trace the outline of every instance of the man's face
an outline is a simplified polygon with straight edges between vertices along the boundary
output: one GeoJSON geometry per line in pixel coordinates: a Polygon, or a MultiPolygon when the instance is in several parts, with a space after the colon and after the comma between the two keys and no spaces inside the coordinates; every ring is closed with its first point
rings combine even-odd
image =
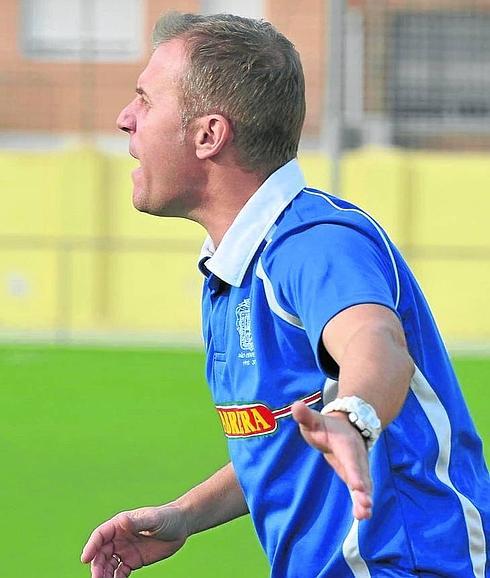
{"type": "Polygon", "coordinates": [[[129,153],[140,161],[140,166],[133,171],[133,204],[138,210],[156,215],[167,216],[188,216],[198,203],[197,194],[199,190],[198,182],[200,170],[195,153],[192,138],[184,136],[181,126],[181,117],[179,99],[181,78],[186,66],[183,40],[174,39],[159,46],[154,52],[146,68],[139,77],[136,89],[137,95],[121,112],[117,120],[118,127],[130,135],[129,153]]]}

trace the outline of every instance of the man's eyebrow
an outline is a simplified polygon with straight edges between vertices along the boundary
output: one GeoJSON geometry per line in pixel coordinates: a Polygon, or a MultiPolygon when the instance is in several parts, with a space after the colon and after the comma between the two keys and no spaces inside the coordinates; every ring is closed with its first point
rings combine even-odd
{"type": "Polygon", "coordinates": [[[136,93],[147,98],[149,100],[151,100],[149,96],[145,90],[142,87],[138,86],[137,86],[135,90],[136,93]]]}

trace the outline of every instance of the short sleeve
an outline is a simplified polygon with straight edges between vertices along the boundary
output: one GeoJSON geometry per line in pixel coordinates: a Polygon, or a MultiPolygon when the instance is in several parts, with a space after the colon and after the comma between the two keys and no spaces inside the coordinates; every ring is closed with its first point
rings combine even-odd
{"type": "Polygon", "coordinates": [[[327,370],[319,347],[323,328],[335,315],[352,306],[367,303],[383,305],[396,312],[396,285],[393,261],[381,236],[378,244],[374,239],[357,228],[336,224],[324,224],[317,225],[297,233],[284,236],[263,253],[262,262],[264,272],[270,281],[279,304],[284,310],[300,319],[321,368],[327,370]]]}

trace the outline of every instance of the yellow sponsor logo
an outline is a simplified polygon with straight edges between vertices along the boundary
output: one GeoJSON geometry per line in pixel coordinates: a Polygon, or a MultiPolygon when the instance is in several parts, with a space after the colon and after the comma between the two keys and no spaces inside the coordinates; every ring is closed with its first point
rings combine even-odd
{"type": "Polygon", "coordinates": [[[216,407],[226,436],[231,438],[238,437],[248,437],[262,435],[270,433],[277,429],[277,422],[272,411],[266,406],[262,404],[253,404],[249,405],[221,406],[216,407]]]}
{"type": "MultiPolygon", "coordinates": [[[[240,438],[256,436],[272,433],[278,428],[278,420],[290,416],[292,412],[292,405],[287,405],[278,409],[272,410],[264,404],[258,403],[253,404],[233,405],[222,405],[216,406],[223,428],[225,435],[230,438],[240,438]]],[[[320,390],[299,399],[299,400],[309,406],[316,404],[322,399],[322,391],[320,390]]]]}

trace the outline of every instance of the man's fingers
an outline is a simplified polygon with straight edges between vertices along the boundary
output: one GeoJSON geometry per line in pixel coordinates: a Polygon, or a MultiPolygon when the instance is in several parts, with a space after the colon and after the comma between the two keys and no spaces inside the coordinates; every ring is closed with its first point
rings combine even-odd
{"type": "Polygon", "coordinates": [[[342,468],[342,477],[347,484],[350,490],[368,494],[371,494],[371,483],[368,458],[368,453],[364,442],[358,433],[353,430],[349,435],[342,437],[338,436],[331,444],[335,446],[334,453],[342,468]]]}
{"type": "Polygon", "coordinates": [[[353,500],[355,499],[356,504],[363,508],[372,508],[372,500],[371,495],[367,492],[357,490],[351,491],[353,500]]]}
{"type": "Polygon", "coordinates": [[[114,565],[115,559],[113,556],[113,544],[109,543],[102,546],[92,560],[91,563],[92,578],[112,578],[113,572],[118,565],[114,565]]]}
{"type": "Polygon", "coordinates": [[[359,520],[366,519],[370,518],[372,514],[372,502],[371,497],[367,494],[359,491],[351,492],[351,496],[353,503],[353,514],[355,518],[359,520]]]}
{"type": "Polygon", "coordinates": [[[350,456],[345,456],[341,463],[336,459],[331,459],[331,456],[325,456],[336,472],[348,486],[353,504],[353,514],[358,520],[371,518],[372,508],[371,483],[369,473],[365,475],[360,471],[359,464],[351,461],[350,456]]]}
{"type": "Polygon", "coordinates": [[[105,558],[95,556],[91,563],[91,578],[106,578],[107,562],[106,564],[105,558]]]}
{"type": "Polygon", "coordinates": [[[107,544],[100,549],[97,553],[93,559],[91,563],[92,569],[97,568],[101,568],[105,571],[106,566],[111,563],[112,557],[112,553],[113,549],[112,544],[107,544]]]}
{"type": "Polygon", "coordinates": [[[295,402],[292,407],[292,413],[293,417],[299,425],[302,435],[308,443],[322,452],[329,463],[348,486],[353,502],[353,514],[358,519],[365,519],[370,517],[372,508],[371,483],[367,450],[363,439],[347,421],[334,416],[326,417],[308,407],[302,402],[295,402]]]}
{"type": "Polygon", "coordinates": [[[367,451],[362,440],[358,440],[354,438],[346,440],[340,444],[339,453],[342,457],[342,464],[344,471],[345,480],[350,490],[368,494],[369,495],[371,491],[371,484],[367,451]]]}
{"type": "Polygon", "coordinates": [[[87,563],[91,562],[102,547],[112,541],[115,535],[116,530],[112,521],[107,521],[93,531],[82,552],[81,559],[82,563],[87,563]]]}
{"type": "Polygon", "coordinates": [[[292,407],[292,415],[298,424],[302,435],[305,440],[309,445],[325,454],[330,453],[329,440],[329,432],[325,426],[324,417],[318,412],[310,409],[302,402],[295,402],[292,407]]]}
{"type": "Polygon", "coordinates": [[[306,406],[303,402],[297,400],[292,406],[292,415],[296,422],[300,425],[302,429],[310,432],[315,431],[322,429],[322,419],[320,413],[312,410],[306,406]]]}
{"type": "Polygon", "coordinates": [[[333,448],[332,447],[333,455],[328,456],[327,459],[347,485],[350,491],[353,504],[353,514],[358,520],[370,518],[372,511],[372,487],[369,468],[368,453],[363,440],[356,435],[347,437],[338,441],[332,442],[333,448]]]}
{"type": "Polygon", "coordinates": [[[126,578],[130,575],[132,570],[127,564],[121,563],[116,570],[114,574],[114,578],[126,578]]]}

